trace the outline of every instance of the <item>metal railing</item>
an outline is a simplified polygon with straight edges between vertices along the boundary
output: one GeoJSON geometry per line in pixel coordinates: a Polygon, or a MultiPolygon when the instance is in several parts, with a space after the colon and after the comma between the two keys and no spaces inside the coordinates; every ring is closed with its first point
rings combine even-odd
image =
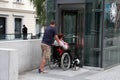
{"type": "MultiPolygon", "coordinates": [[[[0,34],[0,40],[22,40],[23,38],[23,34],[21,33],[17,34],[0,34]]],[[[28,33],[27,35],[27,39],[35,39],[36,38],[35,35],[34,37],[32,33],[28,33]]]]}

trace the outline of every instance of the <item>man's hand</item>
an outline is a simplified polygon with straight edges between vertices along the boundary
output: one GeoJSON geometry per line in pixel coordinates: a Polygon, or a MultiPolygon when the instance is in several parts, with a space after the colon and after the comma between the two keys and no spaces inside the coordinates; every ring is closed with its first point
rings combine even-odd
{"type": "Polygon", "coordinates": [[[60,42],[58,37],[59,36],[55,35],[55,38],[59,46],[60,46],[60,42]]]}

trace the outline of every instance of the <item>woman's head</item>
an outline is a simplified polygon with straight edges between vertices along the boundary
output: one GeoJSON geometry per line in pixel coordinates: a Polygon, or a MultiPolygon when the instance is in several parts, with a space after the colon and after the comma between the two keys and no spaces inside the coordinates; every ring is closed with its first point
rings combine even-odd
{"type": "Polygon", "coordinates": [[[58,36],[59,39],[62,39],[63,38],[63,34],[61,33],[59,33],[58,36]]]}

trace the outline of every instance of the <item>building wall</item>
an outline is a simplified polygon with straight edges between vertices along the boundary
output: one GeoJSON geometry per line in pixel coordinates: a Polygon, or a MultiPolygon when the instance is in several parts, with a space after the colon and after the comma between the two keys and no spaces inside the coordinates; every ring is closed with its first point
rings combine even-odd
{"type": "Polygon", "coordinates": [[[33,6],[33,4],[29,1],[31,0],[22,0],[21,2],[17,2],[17,0],[0,0],[0,8],[6,8],[11,9],[24,10],[34,11],[33,6]]]}
{"type": "MultiPolygon", "coordinates": [[[[84,27],[82,28],[84,28],[83,32],[84,44],[84,52],[83,50],[84,54],[83,52],[84,61],[83,61],[85,66],[91,66],[98,67],[102,67],[102,59],[101,61],[102,53],[101,54],[102,46],[101,37],[102,31],[101,32],[102,26],[102,20],[103,20],[102,16],[101,12],[102,14],[102,6],[103,0],[56,0],[56,3],[55,0],[46,0],[48,1],[47,8],[48,13],[47,18],[48,22],[52,19],[56,19],[58,23],[57,23],[60,31],[61,29],[61,25],[63,28],[64,21],[63,23],[61,22],[65,20],[62,20],[63,14],[62,15],[62,10],[65,10],[65,8],[72,11],[73,10],[83,11],[81,10],[84,9],[84,13],[83,13],[85,16],[85,22],[83,18],[82,20],[84,21],[83,25],[84,27]],[[55,4],[54,6],[49,4],[55,4]],[[83,8],[81,7],[84,6],[83,8]]],[[[65,29],[64,30],[65,32],[65,29]]]]}
{"type": "MultiPolygon", "coordinates": [[[[41,43],[41,40],[37,39],[33,39],[35,40],[21,40],[7,41],[0,41],[0,54],[1,52],[0,56],[0,58],[2,53],[3,55],[6,53],[1,51],[4,49],[5,51],[6,49],[9,50],[7,49],[12,50],[10,49],[16,50],[16,51],[15,55],[16,53],[18,57],[17,60],[18,58],[18,63],[16,63],[14,64],[18,65],[18,72],[21,73],[31,70],[38,68],[39,68],[40,61],[41,55],[41,45],[40,47],[41,43]]],[[[4,56],[4,57],[6,60],[7,56],[4,56]]],[[[14,62],[13,60],[12,63],[14,63],[14,62]]],[[[2,59],[1,57],[0,61],[2,59]]],[[[14,59],[13,57],[12,59],[14,59]]]]}
{"type": "MultiPolygon", "coordinates": [[[[120,64],[120,44],[119,46],[120,40],[120,5],[120,0],[57,0],[56,10],[52,10],[54,6],[48,5],[49,6],[48,11],[47,9],[49,15],[47,16],[48,20],[55,17],[51,17],[53,12],[56,11],[56,13],[61,13],[59,12],[62,4],[65,6],[69,4],[71,5],[77,3],[75,2],[82,3],[82,1],[85,1],[85,20],[84,41],[84,65],[87,66],[102,67],[106,69],[107,68],[111,67],[115,65],[120,64]],[[60,9],[59,7],[60,6],[60,9]]],[[[56,15],[57,18],[54,19],[58,20],[62,17],[60,15],[56,15]]],[[[53,3],[53,0],[48,0],[48,4],[53,3]]],[[[69,8],[69,9],[73,10],[70,8],[69,8]]],[[[58,22],[60,22],[59,20],[58,22]]]]}
{"type": "Polygon", "coordinates": [[[22,30],[22,25],[24,24],[26,25],[28,29],[28,33],[33,33],[34,36],[36,32],[35,33],[36,28],[35,30],[36,22],[36,20],[34,14],[35,16],[35,9],[33,7],[32,2],[31,4],[29,0],[22,0],[22,2],[16,2],[16,0],[0,0],[0,17],[5,17],[6,19],[6,34],[14,34],[15,32],[15,24],[14,19],[16,18],[20,18],[22,19],[22,23],[21,28],[22,30]]]}
{"type": "Polygon", "coordinates": [[[0,48],[0,65],[1,63],[0,70],[0,80],[18,80],[18,56],[16,55],[18,55],[16,50],[12,49],[10,49],[0,48]]]}
{"type": "Polygon", "coordinates": [[[67,3],[68,4],[73,3],[71,4],[76,3],[85,3],[85,0],[57,0],[57,3],[60,4],[66,4],[67,3]]]}

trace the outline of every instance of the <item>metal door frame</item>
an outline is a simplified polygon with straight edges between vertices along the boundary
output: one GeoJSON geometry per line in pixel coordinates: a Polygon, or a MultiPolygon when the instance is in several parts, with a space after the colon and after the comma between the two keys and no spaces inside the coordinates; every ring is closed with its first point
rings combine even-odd
{"type": "MultiPolygon", "coordinates": [[[[63,26],[62,23],[63,25],[62,20],[62,16],[64,16],[60,14],[62,14],[62,11],[73,11],[73,15],[75,10],[77,12],[77,16],[78,17],[78,16],[79,10],[80,12],[82,8],[83,12],[83,16],[84,14],[83,19],[83,26],[82,24],[83,28],[83,34],[81,35],[84,35],[84,32],[85,28],[84,30],[85,26],[85,4],[76,4],[70,5],[68,4],[64,5],[60,4],[62,5],[57,5],[57,8],[56,13],[57,11],[56,15],[56,19],[58,28],[58,32],[62,32],[61,26],[62,27],[63,26]]],[[[82,61],[82,66],[84,66],[84,49],[83,47],[82,54],[82,58],[81,58],[83,62],[82,61]]],[[[80,22],[77,22],[78,20],[78,18],[77,18],[76,24],[76,30],[78,25],[79,27],[78,23],[80,22]]],[[[74,33],[77,34],[77,32],[74,33]]],[[[84,39],[84,36],[83,37],[84,39]]]]}

